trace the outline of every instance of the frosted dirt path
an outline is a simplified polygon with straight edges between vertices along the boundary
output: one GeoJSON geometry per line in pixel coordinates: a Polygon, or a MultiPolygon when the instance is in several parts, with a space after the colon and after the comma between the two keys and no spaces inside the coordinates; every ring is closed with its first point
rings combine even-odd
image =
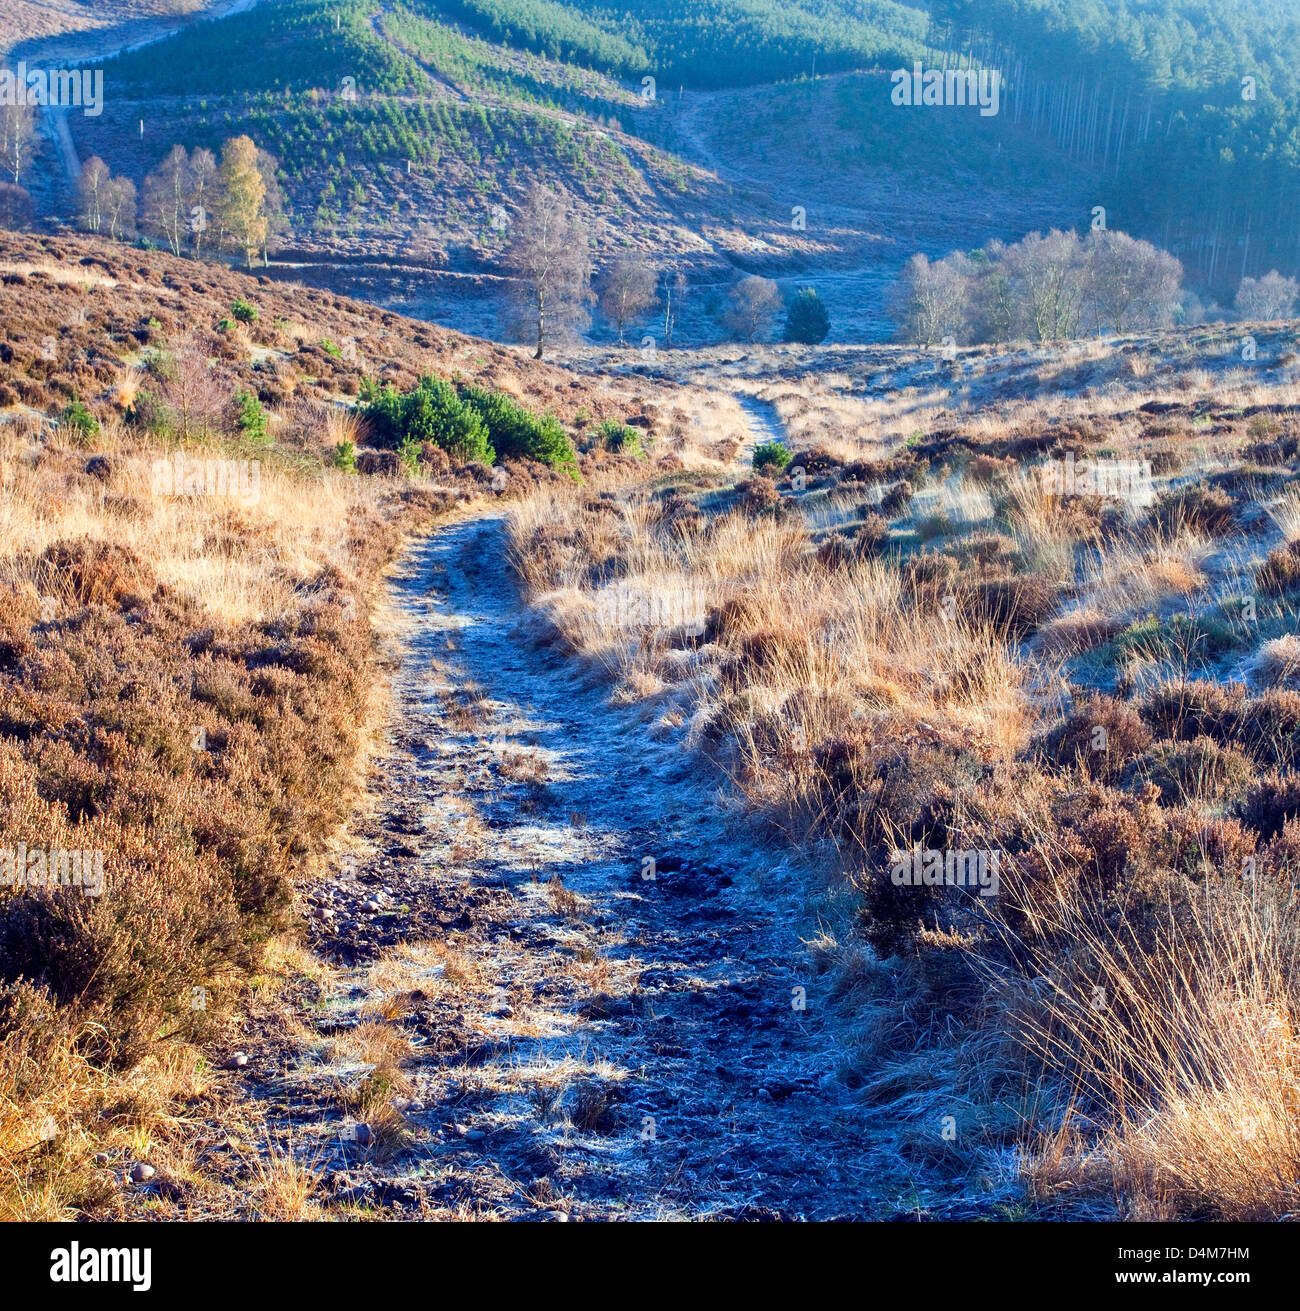
{"type": "Polygon", "coordinates": [[[388,1205],[411,1215],[484,1215],[508,1218],[887,1218],[933,1208],[895,1151],[891,1126],[871,1126],[863,1095],[843,1083],[836,1013],[800,942],[817,930],[806,895],[811,873],[765,847],[756,823],[722,801],[717,778],[674,740],[655,740],[635,711],[607,705],[608,687],[559,650],[534,644],[504,559],[505,521],[496,515],[448,526],[414,547],[392,586],[402,625],[387,742],[377,763],[377,802],[338,874],[313,890],[319,949],[348,963],[341,990],[312,1016],[315,1046],[255,1094],[288,1111],[278,1129],[323,1164],[326,1204],[388,1205]],[[415,1043],[399,1098],[401,1132],[358,1143],[355,1121],[376,1113],[340,1109],[338,1089],[368,1074],[351,1043],[385,1028],[415,1043]],[[804,987],[807,1009],[791,1005],[804,987]]]}

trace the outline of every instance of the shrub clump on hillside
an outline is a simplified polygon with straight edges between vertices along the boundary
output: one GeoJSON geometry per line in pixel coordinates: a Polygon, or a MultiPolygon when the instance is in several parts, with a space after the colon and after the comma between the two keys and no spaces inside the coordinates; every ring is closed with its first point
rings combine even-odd
{"type": "Polygon", "coordinates": [[[757,472],[767,469],[774,468],[779,471],[783,469],[790,464],[792,457],[784,445],[779,442],[772,441],[760,444],[755,448],[752,458],[752,467],[757,472]]]}
{"type": "Polygon", "coordinates": [[[368,426],[372,444],[382,449],[398,451],[405,463],[414,464],[425,447],[436,447],[461,462],[491,465],[499,459],[527,459],[576,475],[576,453],[569,437],[555,416],[534,414],[502,392],[464,383],[456,385],[430,375],[423,375],[414,388],[403,393],[390,384],[367,379],[360,388],[361,413],[368,426]]]}
{"type": "Polygon", "coordinates": [[[362,414],[368,425],[372,444],[383,449],[405,452],[416,451],[427,442],[463,461],[491,464],[496,460],[486,424],[478,412],[458,396],[451,383],[425,374],[411,391],[400,392],[390,384],[366,380],[361,387],[362,414]]]}
{"type": "Polygon", "coordinates": [[[605,419],[595,431],[604,448],[614,453],[638,457],[644,454],[639,432],[633,427],[614,419],[605,419]]]}
{"type": "Polygon", "coordinates": [[[504,393],[462,383],[456,390],[460,399],[478,415],[486,427],[490,441],[498,459],[530,459],[557,469],[576,471],[576,457],[573,444],[560,423],[553,415],[536,415],[504,393]]]}
{"type": "Polygon", "coordinates": [[[81,445],[86,444],[101,431],[99,422],[74,393],[62,412],[60,418],[61,425],[68,429],[74,443],[81,445]]]}

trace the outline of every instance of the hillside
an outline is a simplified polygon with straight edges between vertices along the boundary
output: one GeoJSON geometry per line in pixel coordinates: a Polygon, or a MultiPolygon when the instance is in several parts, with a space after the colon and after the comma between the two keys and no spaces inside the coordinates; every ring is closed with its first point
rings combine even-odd
{"type": "Polygon", "coordinates": [[[215,4],[198,0],[118,0],[92,8],[75,0],[10,0],[0,18],[0,53],[7,53],[18,47],[39,43],[39,48],[58,58],[76,58],[103,50],[107,41],[119,46],[155,38],[202,16],[221,14],[238,5],[241,0],[216,0],[215,4]]]}
{"type": "MultiPolygon", "coordinates": [[[[876,339],[890,330],[873,303],[915,249],[938,255],[992,234],[1011,241],[1027,224],[1069,225],[1087,216],[1087,174],[1070,171],[1026,134],[998,134],[979,116],[898,124],[884,81],[875,74],[714,92],[709,77],[684,90],[663,76],[647,102],[635,64],[605,64],[579,43],[556,60],[545,38],[503,28],[473,6],[322,4],[318,0],[256,8],[114,61],[108,73],[114,92],[98,119],[67,118],[79,158],[95,154],[138,184],[175,143],[219,151],[222,141],[244,131],[277,159],[292,223],[275,261],[292,276],[375,299],[409,313],[501,335],[500,254],[527,181],[544,180],[572,195],[600,262],[629,247],[684,275],[697,291],[684,301],[678,329],[688,341],[716,341],[725,291],[742,272],[763,272],[791,290],[817,273],[843,340],[876,339]],[[1002,188],[1034,182],[1034,196],[1007,213],[1002,188]],[[940,201],[916,202],[937,172],[951,179],[940,201]]],[[[47,150],[32,188],[50,208],[71,204],[55,151],[47,150]]],[[[894,52],[854,37],[842,59],[823,59],[823,68],[872,64],[894,52]]],[[[687,52],[714,29],[669,24],[687,52]]],[[[812,50],[813,26],[790,49],[812,50]]],[[[905,21],[911,50],[918,25],[905,21]]]]}
{"type": "Polygon", "coordinates": [[[364,379],[375,378],[405,388],[427,372],[506,390],[534,408],[551,412],[577,431],[606,419],[630,420],[668,451],[682,434],[689,393],[631,379],[586,380],[515,351],[328,293],[152,252],[140,252],[77,237],[38,238],[4,234],[0,236],[0,299],[9,326],[0,356],[0,416],[48,419],[76,395],[102,419],[122,418],[139,388],[151,386],[151,360],[177,350],[194,335],[218,362],[229,389],[253,391],[287,432],[294,424],[294,411],[320,413],[341,402],[354,403],[364,379]],[[237,300],[256,310],[256,322],[244,323],[234,317],[237,300]]]}
{"type": "Polygon", "coordinates": [[[321,292],[82,238],[0,238],[0,301],[8,327],[0,352],[0,826],[4,893],[0,917],[0,1154],[6,1165],[0,1207],[4,1219],[121,1214],[133,1198],[114,1191],[100,1165],[141,1137],[170,1138],[178,1106],[203,1103],[212,1050],[273,995],[275,1023],[283,1029],[300,994],[299,899],[366,789],[366,762],[383,713],[385,668],[373,633],[384,605],[384,572],[411,538],[552,481],[618,486],[654,470],[716,469],[737,451],[715,397],[655,381],[584,378],[509,350],[321,292]],[[425,401],[445,382],[490,408],[496,467],[463,458],[443,427],[396,453],[368,415],[366,391],[377,378],[425,401]],[[13,871],[14,842],[26,851],[96,851],[96,889],[46,896],[13,871]],[[553,467],[509,453],[495,424],[545,412],[577,454],[553,467]]]}
{"type": "Polygon", "coordinates": [[[1193,0],[1161,0],[1148,4],[1101,0],[1059,5],[1050,0],[940,0],[933,10],[944,43],[978,50],[981,58],[1016,71],[1009,109],[1015,120],[1062,147],[1078,164],[1101,169],[1096,202],[1107,206],[1114,225],[1150,238],[1173,251],[1211,292],[1226,300],[1239,278],[1277,267],[1294,274],[1298,239],[1296,149],[1298,137],[1296,57],[1300,50],[1300,19],[1287,1],[1205,5],[1193,0]]]}
{"type": "MultiPolygon", "coordinates": [[[[505,11],[492,0],[431,0],[389,5],[296,0],[253,7],[113,60],[104,115],[66,119],[77,159],[96,154],[138,186],[174,144],[213,149],[242,132],[277,159],[291,219],[276,260],[294,276],[498,337],[506,333],[499,257],[528,181],[544,180],[571,193],[600,263],[635,248],[700,292],[684,300],[677,328],[690,343],[718,342],[726,289],[745,272],[775,277],[787,298],[806,283],[824,295],[839,341],[881,340],[895,325],[878,307],[906,260],[919,250],[932,257],[1053,227],[1084,229],[1100,205],[1112,226],[1151,240],[1180,256],[1202,301],[1228,302],[1242,276],[1293,268],[1288,64],[1267,41],[1293,42],[1289,20],[1233,10],[1202,31],[1176,1],[1133,14],[1118,0],[1058,15],[1056,5],[938,6],[933,17],[907,4],[774,6],[763,0],[720,0],[706,7],[631,6],[614,15],[597,5],[545,3],[505,11]],[[881,73],[919,59],[945,64],[972,57],[1002,72],[1005,103],[1001,114],[899,115],[881,73]],[[1096,64],[1120,69],[1114,85],[1057,78],[1050,69],[1096,64]]],[[[68,151],[48,141],[26,184],[47,213],[70,209],[68,151]]],[[[129,21],[96,36],[100,53],[139,44],[129,21]]],[[[29,38],[12,54],[36,59],[60,48],[29,38]]]]}

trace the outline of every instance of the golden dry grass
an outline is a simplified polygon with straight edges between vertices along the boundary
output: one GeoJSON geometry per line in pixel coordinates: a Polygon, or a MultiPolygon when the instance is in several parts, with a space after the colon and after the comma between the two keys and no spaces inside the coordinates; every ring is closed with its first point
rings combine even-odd
{"type": "MultiPolygon", "coordinates": [[[[13,562],[17,557],[35,558],[55,542],[86,539],[120,545],[151,564],[158,578],[201,606],[215,619],[236,624],[292,613],[310,598],[301,586],[330,561],[346,564],[351,554],[348,536],[348,512],[368,502],[370,490],[364,480],[323,469],[309,475],[266,460],[255,471],[226,467],[255,494],[245,497],[234,480],[228,495],[171,496],[154,476],[155,462],[174,459],[174,453],[143,443],[121,428],[106,430],[96,441],[96,452],[111,461],[112,473],[106,481],[70,480],[54,496],[38,462],[73,455],[57,436],[39,440],[34,429],[20,425],[0,426],[0,575],[9,583],[41,593],[49,581],[28,571],[17,577],[13,562]]],[[[186,459],[248,460],[215,451],[186,451],[186,459]]]]}
{"type": "MultiPolygon", "coordinates": [[[[1237,832],[1221,797],[1170,786],[1167,814],[1138,783],[1075,797],[1076,776],[1046,771],[1035,744],[1071,703],[1063,663],[1075,654],[1112,662],[1118,688],[1132,672],[1122,662],[1144,658],[1152,675],[1178,676],[1179,638],[1158,623],[1151,653],[1106,644],[1131,625],[1158,616],[1197,617],[1251,576],[1251,556],[1178,514],[1053,495],[1031,462],[1007,460],[991,485],[943,467],[891,523],[903,556],[817,555],[828,532],[855,524],[863,492],[808,495],[782,481],[775,507],[755,508],[717,490],[693,497],[704,515],[665,513],[677,500],[628,492],[612,506],[546,488],[512,509],[512,557],[548,630],[611,673],[620,703],[643,703],[657,733],[681,734],[716,756],[750,800],[798,842],[834,832],[855,887],[868,888],[871,836],[857,820],[880,799],[881,770],[939,770],[937,785],[872,824],[899,841],[928,797],[969,827],[965,843],[1030,845],[1042,886],[1010,888],[1014,914],[991,902],[962,929],[933,926],[919,935],[915,986],[938,961],[979,954],[1023,931],[1022,952],[989,953],[988,990],[977,1002],[941,995],[944,1010],[972,1003],[971,1029],[949,1043],[885,1016],[878,994],[885,971],[851,943],[818,947],[863,1015],[862,1049],[845,1056],[873,1069],[876,1096],[912,1106],[939,1087],[1011,1134],[1007,1105],[1025,1106],[1025,1175],[1042,1199],[1107,1195],[1129,1216],[1263,1218],[1295,1213],[1297,1182],[1294,915],[1242,907],[1237,883],[1216,880],[1214,914],[1149,904],[1172,871],[1133,851],[1133,878],[1098,912],[1089,862],[1135,846],[1143,832],[1196,833],[1200,868],[1218,871],[1208,846],[1237,832]],[[984,578],[963,549],[999,533],[993,583],[1028,581],[1060,599],[1031,622],[1028,645],[974,606],[944,607],[943,592],[984,578]],[[952,800],[945,760],[974,755],[989,778],[978,803],[952,800]],[[958,566],[930,587],[915,583],[928,526],[958,566]],[[1127,898],[1157,925],[1118,932],[1127,898]],[[916,1035],[917,1049],[881,1064],[900,1027],[916,1035]],[[1086,1084],[1088,1121],[1059,1112],[1073,1091],[1078,1112],[1086,1084]],[[1084,978],[1104,988],[1110,1007],[1093,1011],[1084,978]]],[[[1155,439],[1133,414],[1135,390],[1009,400],[962,409],[942,385],[872,397],[841,397],[803,377],[749,389],[776,408],[795,447],[816,446],[842,462],[880,458],[916,429],[943,422],[995,447],[1059,419],[1128,458],[1155,439]]],[[[1206,397],[1223,406],[1294,402],[1296,383],[1186,366],[1137,398],[1206,397]]],[[[1300,664],[1289,632],[1266,642],[1251,667],[1259,683],[1289,683],[1300,664]]],[[[1177,443],[1184,472],[1233,469],[1231,448],[1191,432],[1177,443]]],[[[1290,493],[1268,505],[1283,538],[1300,536],[1300,511],[1290,493]]],[[[1103,349],[1091,344],[1052,368],[1115,367],[1103,349]]],[[[1267,501],[1268,483],[1244,481],[1234,507],[1267,501]]],[[[1133,378],[1145,379],[1144,357],[1126,356],[1133,378]]],[[[1159,759],[1179,759],[1180,742],[1164,741],[1159,759]]]]}
{"type": "Polygon", "coordinates": [[[895,566],[866,559],[831,574],[810,564],[808,534],[803,524],[731,514],[715,520],[707,532],[655,533],[650,502],[632,497],[619,503],[617,514],[584,515],[578,496],[544,491],[512,508],[511,529],[517,566],[534,587],[538,604],[578,651],[605,664],[619,681],[622,699],[660,700],[672,693],[685,718],[735,740],[748,785],[771,803],[802,807],[817,789],[812,773],[788,765],[808,761],[816,745],[865,728],[864,713],[897,726],[924,723],[959,737],[991,758],[1007,759],[1023,744],[1031,725],[1024,666],[1003,636],[987,625],[916,606],[895,566]],[[730,605],[725,649],[714,643],[692,654],[672,645],[669,631],[730,605]],[[577,524],[580,536],[563,555],[542,560],[529,545],[549,530],[570,530],[577,524]],[[617,581],[599,586],[589,584],[588,561],[618,555],[617,581]],[[750,646],[724,688],[717,679],[720,664],[750,646]],[[743,699],[728,694],[732,684],[744,688],[743,699]],[[772,757],[784,762],[781,770],[766,768],[772,757]]]}
{"type": "Polygon", "coordinates": [[[1235,899],[1202,905],[1191,924],[1165,930],[1157,942],[1141,947],[1064,896],[1040,911],[1053,932],[1064,933],[1090,965],[1085,979],[1061,982],[1061,961],[1042,957],[1034,962],[1048,986],[1012,1005],[1028,1044],[1054,1070],[1072,1072],[1078,1091],[1059,1128],[1042,1143],[1030,1177],[1048,1193],[1082,1185],[1112,1188],[1135,1219],[1173,1219],[1191,1215],[1228,1220],[1264,1220],[1294,1213],[1300,1194],[1300,1037],[1297,1030],[1294,906],[1257,907],[1235,899]],[[1102,1129],[1086,1129],[1078,1104],[1101,1095],[1116,1114],[1102,1129]]]}

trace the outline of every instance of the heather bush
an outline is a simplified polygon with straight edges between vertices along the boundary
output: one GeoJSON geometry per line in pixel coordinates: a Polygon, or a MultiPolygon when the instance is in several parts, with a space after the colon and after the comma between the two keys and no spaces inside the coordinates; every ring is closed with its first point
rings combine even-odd
{"type": "Polygon", "coordinates": [[[1128,701],[1098,693],[1090,695],[1072,708],[1061,723],[1049,731],[1040,741],[1040,750],[1047,759],[1061,766],[1078,765],[1088,773],[1100,779],[1116,779],[1128,764],[1151,744],[1152,735],[1135,706],[1128,701]]]}

